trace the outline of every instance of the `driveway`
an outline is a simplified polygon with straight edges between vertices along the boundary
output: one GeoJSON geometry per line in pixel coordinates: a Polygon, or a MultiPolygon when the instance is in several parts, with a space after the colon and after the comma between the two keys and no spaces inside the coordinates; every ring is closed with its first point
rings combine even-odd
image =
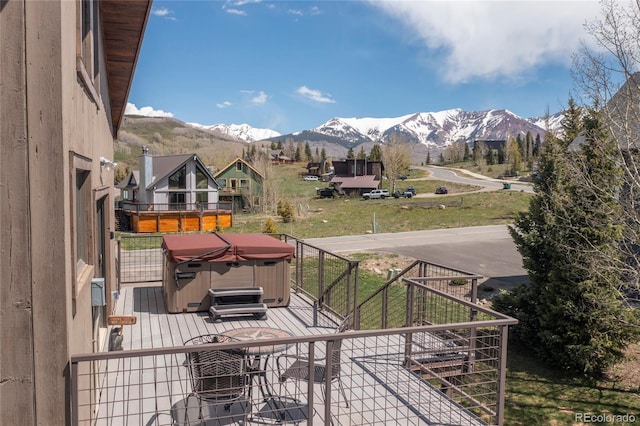
{"type": "Polygon", "coordinates": [[[527,274],[522,265],[522,259],[505,225],[486,226],[392,233],[305,239],[305,242],[336,253],[345,252],[366,251],[394,253],[459,269],[487,277],[482,285],[497,288],[510,288],[517,284],[528,282],[527,274]]]}
{"type": "Polygon", "coordinates": [[[534,188],[531,184],[510,180],[495,179],[480,175],[466,170],[449,168],[434,166],[413,166],[416,168],[426,170],[430,173],[429,179],[433,179],[469,185],[480,186],[487,190],[502,190],[505,183],[511,183],[511,190],[522,191],[532,193],[534,188]]]}

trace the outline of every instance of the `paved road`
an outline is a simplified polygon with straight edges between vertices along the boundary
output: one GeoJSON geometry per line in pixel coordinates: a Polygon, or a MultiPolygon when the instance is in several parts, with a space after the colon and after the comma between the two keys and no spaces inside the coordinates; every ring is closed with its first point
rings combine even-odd
{"type": "Polygon", "coordinates": [[[306,239],[305,242],[333,252],[374,251],[395,253],[460,269],[487,277],[486,285],[494,284],[504,288],[527,281],[526,271],[522,268],[522,259],[515,246],[506,226],[502,225],[486,226],[392,233],[306,239]]]}
{"type": "Polygon", "coordinates": [[[503,189],[504,183],[511,183],[511,190],[529,192],[533,192],[532,184],[520,183],[516,181],[504,180],[490,178],[467,171],[459,169],[455,169],[433,166],[429,166],[427,167],[417,167],[429,171],[431,174],[429,178],[452,182],[470,185],[480,186],[489,190],[494,190],[503,189]]]}

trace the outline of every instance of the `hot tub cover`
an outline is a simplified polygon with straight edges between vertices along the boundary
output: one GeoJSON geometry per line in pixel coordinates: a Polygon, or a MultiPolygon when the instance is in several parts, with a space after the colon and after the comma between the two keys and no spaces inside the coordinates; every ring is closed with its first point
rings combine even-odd
{"type": "Polygon", "coordinates": [[[168,260],[172,262],[196,261],[203,262],[238,262],[253,259],[293,259],[295,248],[291,245],[264,234],[221,234],[213,233],[211,234],[176,235],[168,235],[163,237],[162,248],[166,254],[168,260]]]}

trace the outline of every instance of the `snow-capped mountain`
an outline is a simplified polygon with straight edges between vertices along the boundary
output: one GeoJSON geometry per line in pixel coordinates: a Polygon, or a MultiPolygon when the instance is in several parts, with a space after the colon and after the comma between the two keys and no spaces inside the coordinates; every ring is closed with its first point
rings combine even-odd
{"type": "MultiPolygon", "coordinates": [[[[336,143],[345,147],[352,147],[364,143],[383,142],[394,136],[406,141],[422,144],[429,148],[443,148],[452,143],[463,140],[469,143],[479,139],[505,139],[529,132],[534,138],[538,135],[544,139],[545,128],[540,125],[541,121],[534,122],[518,116],[507,110],[466,111],[459,109],[453,109],[437,112],[421,112],[393,118],[334,118],[315,128],[289,135],[284,135],[279,139],[292,139],[296,141],[310,141],[336,143]]],[[[552,127],[558,125],[561,118],[555,118],[549,121],[552,127]]]]}
{"type": "Polygon", "coordinates": [[[280,136],[280,133],[270,129],[253,128],[247,124],[242,124],[238,125],[234,124],[229,125],[219,124],[207,126],[196,123],[186,123],[192,126],[198,128],[212,131],[248,142],[259,141],[280,136]]]}

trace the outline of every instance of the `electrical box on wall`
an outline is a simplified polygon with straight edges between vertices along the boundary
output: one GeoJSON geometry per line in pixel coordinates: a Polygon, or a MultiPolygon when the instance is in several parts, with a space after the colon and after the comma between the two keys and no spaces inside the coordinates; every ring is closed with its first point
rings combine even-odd
{"type": "Polygon", "coordinates": [[[105,287],[105,278],[94,278],[91,282],[91,298],[92,306],[106,306],[105,287]]]}

